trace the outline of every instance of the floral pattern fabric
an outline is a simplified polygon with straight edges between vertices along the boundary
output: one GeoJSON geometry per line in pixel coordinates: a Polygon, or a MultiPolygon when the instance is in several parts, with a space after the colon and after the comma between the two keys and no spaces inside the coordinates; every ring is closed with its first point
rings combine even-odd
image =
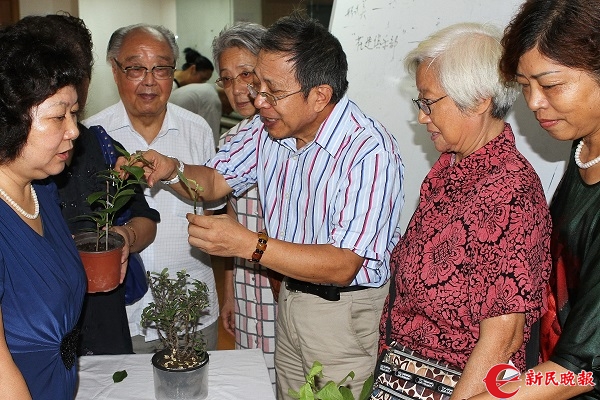
{"type": "MultiPolygon", "coordinates": [[[[551,223],[548,208],[538,176],[528,162],[516,149],[511,128],[507,123],[502,134],[459,162],[454,164],[454,156],[449,153],[442,154],[425,179],[421,187],[419,204],[400,243],[395,248],[392,255],[392,269],[395,273],[396,297],[391,314],[391,338],[427,357],[444,361],[463,369],[479,338],[479,322],[485,319],[511,313],[526,313],[525,342],[511,360],[523,371],[525,367],[525,343],[529,338],[531,325],[539,319],[545,306],[544,289],[550,273],[551,261],[549,250],[551,223]]],[[[386,303],[382,317],[380,346],[384,344],[389,304],[386,303]]]]}

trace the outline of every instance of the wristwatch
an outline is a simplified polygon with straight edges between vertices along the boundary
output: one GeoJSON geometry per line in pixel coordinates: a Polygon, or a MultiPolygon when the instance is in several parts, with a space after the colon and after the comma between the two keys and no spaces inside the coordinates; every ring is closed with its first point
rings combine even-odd
{"type": "Polygon", "coordinates": [[[178,173],[170,180],[161,180],[162,183],[166,185],[171,185],[176,184],[180,182],[179,173],[183,174],[184,170],[184,163],[181,161],[174,158],[179,163],[178,168],[178,173]]]}

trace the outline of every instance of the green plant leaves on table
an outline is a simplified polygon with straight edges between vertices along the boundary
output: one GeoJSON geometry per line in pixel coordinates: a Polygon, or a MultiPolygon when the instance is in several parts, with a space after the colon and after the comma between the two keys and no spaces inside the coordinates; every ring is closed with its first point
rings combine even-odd
{"type": "MultiPolygon", "coordinates": [[[[344,386],[348,378],[354,379],[355,375],[353,371],[349,372],[344,379],[337,383],[331,380],[326,383],[321,389],[317,387],[316,379],[323,379],[323,365],[319,362],[315,360],[308,374],[305,378],[305,382],[300,388],[298,393],[290,388],[288,394],[293,398],[303,400],[355,400],[354,396],[350,389],[344,386]]],[[[369,398],[371,394],[374,378],[372,374],[364,383],[358,400],[365,400],[369,398]]]]}
{"type": "Polygon", "coordinates": [[[112,378],[114,383],[118,383],[124,380],[128,375],[126,370],[121,370],[123,371],[117,371],[113,374],[112,378]]]}

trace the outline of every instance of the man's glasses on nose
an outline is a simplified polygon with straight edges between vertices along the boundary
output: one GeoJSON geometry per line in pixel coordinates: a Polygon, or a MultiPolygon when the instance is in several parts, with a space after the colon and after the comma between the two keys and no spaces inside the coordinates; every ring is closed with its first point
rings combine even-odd
{"type": "Polygon", "coordinates": [[[260,95],[265,98],[265,101],[272,106],[276,106],[278,100],[281,100],[295,94],[302,92],[302,89],[298,90],[298,91],[283,95],[279,96],[275,96],[270,93],[262,91],[258,91],[250,84],[247,85],[250,97],[254,99],[260,95]]]}
{"type": "Polygon", "coordinates": [[[432,100],[424,98],[412,99],[418,110],[422,110],[425,115],[429,115],[431,114],[431,110],[430,106],[435,103],[447,97],[447,95],[446,95],[434,100],[432,100]]]}
{"type": "Polygon", "coordinates": [[[254,78],[254,73],[251,71],[244,71],[234,77],[221,77],[216,80],[217,85],[222,88],[228,88],[232,86],[234,81],[238,81],[238,77],[243,83],[248,84],[252,83],[254,78]]]}
{"type": "Polygon", "coordinates": [[[150,71],[154,78],[158,80],[165,80],[173,78],[174,74],[175,68],[174,66],[155,66],[150,70],[143,66],[131,66],[123,68],[123,67],[114,57],[113,59],[118,67],[125,75],[127,79],[134,81],[140,81],[145,79],[147,73],[150,71]]]}

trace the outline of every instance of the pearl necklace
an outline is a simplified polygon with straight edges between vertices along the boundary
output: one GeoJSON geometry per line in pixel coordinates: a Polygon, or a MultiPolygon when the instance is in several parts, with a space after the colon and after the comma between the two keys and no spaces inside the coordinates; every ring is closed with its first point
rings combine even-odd
{"type": "Polygon", "coordinates": [[[27,213],[24,209],[17,204],[4,190],[0,188],[0,196],[5,199],[8,204],[16,211],[24,217],[31,220],[35,220],[39,215],[39,204],[37,196],[34,187],[30,185],[31,190],[31,194],[34,202],[34,213],[32,214],[27,213]]]}
{"type": "Polygon", "coordinates": [[[600,156],[597,157],[585,163],[582,163],[580,156],[581,150],[584,144],[583,140],[581,140],[578,145],[575,151],[574,158],[575,162],[579,168],[583,169],[587,169],[600,162],[600,156]]]}

